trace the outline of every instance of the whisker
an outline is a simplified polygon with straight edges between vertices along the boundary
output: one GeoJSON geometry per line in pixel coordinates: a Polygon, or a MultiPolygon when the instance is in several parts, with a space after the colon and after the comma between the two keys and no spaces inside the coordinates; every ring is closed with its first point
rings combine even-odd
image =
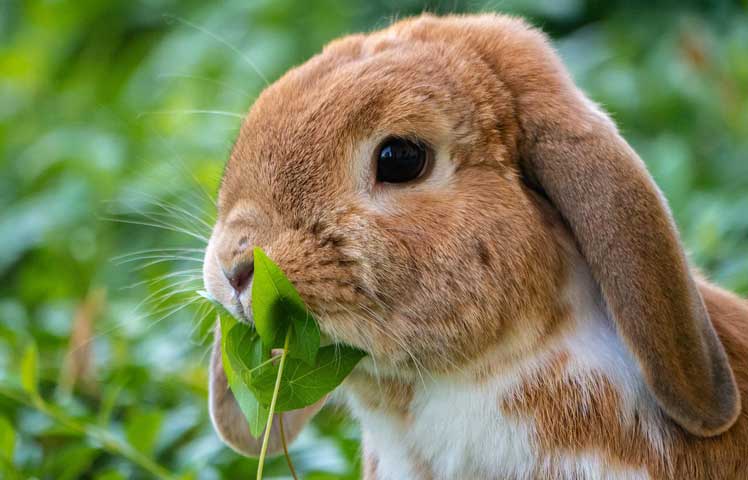
{"type": "Polygon", "coordinates": [[[178,289],[174,288],[182,286],[194,280],[195,279],[185,279],[160,288],[150,294],[140,301],[133,309],[137,311],[140,307],[152,303],[154,307],[161,304],[166,300],[181,293],[191,292],[195,291],[193,287],[178,289]],[[173,289],[163,296],[158,296],[163,292],[168,290],[173,289]]]}
{"type": "Polygon", "coordinates": [[[135,212],[147,219],[165,226],[182,229],[207,237],[210,232],[210,228],[195,224],[193,220],[183,217],[181,217],[172,212],[146,211],[142,210],[135,212]],[[171,222],[172,219],[182,223],[171,222]],[[202,233],[201,230],[205,230],[202,233]]]}
{"type": "Polygon", "coordinates": [[[129,285],[122,289],[132,289],[144,285],[151,285],[172,278],[182,276],[193,278],[197,280],[202,278],[202,269],[198,268],[192,268],[168,273],[152,278],[143,280],[129,285]]]}
{"type": "Polygon", "coordinates": [[[146,116],[161,115],[212,115],[229,117],[233,118],[244,119],[246,115],[236,112],[232,112],[219,110],[201,109],[173,109],[169,110],[160,110],[141,112],[136,116],[137,120],[146,116]]]}
{"type": "Polygon", "coordinates": [[[210,78],[201,76],[185,74],[159,74],[157,78],[170,78],[187,79],[203,81],[203,82],[210,83],[226,88],[226,89],[240,94],[246,98],[250,100],[255,100],[256,96],[250,94],[249,92],[235,87],[226,82],[224,82],[210,78]]]}
{"type": "MultiPolygon", "coordinates": [[[[206,318],[214,312],[214,308],[210,304],[206,302],[200,309],[196,315],[197,321],[193,318],[194,325],[190,335],[192,339],[194,338],[196,330],[201,329],[206,318]],[[205,308],[207,308],[205,312],[201,314],[199,313],[205,308]]],[[[204,344],[210,335],[212,330],[209,327],[204,334],[197,339],[197,344],[200,345],[204,344]]]]}
{"type": "Polygon", "coordinates": [[[139,271],[154,265],[171,261],[189,261],[198,263],[202,263],[204,259],[184,256],[148,256],[144,257],[138,257],[115,263],[118,266],[139,261],[150,260],[130,270],[132,272],[139,271]]]}
{"type": "Polygon", "coordinates": [[[269,82],[252,60],[237,48],[224,39],[211,32],[203,27],[202,27],[177,16],[172,16],[170,17],[185,25],[191,27],[212,38],[216,41],[222,44],[237,54],[241,59],[247,63],[264,82],[268,86],[269,82]]]}
{"type": "MultiPolygon", "coordinates": [[[[165,319],[169,317],[200,300],[200,297],[194,298],[182,304],[175,307],[168,311],[168,313],[162,316],[153,322],[150,327],[154,326],[165,319]]],[[[171,307],[165,307],[152,312],[154,314],[159,314],[171,307]]]]}
{"type": "MultiPolygon", "coordinates": [[[[212,350],[213,345],[208,343],[205,347],[203,352],[200,357],[200,363],[203,364],[208,363],[207,360],[212,350]]],[[[213,330],[209,328],[209,332],[205,339],[207,340],[208,336],[210,336],[213,330]]],[[[228,391],[230,388],[227,383],[226,391],[228,391]]]]}
{"type": "Polygon", "coordinates": [[[102,220],[111,221],[119,223],[138,225],[162,229],[164,230],[173,231],[177,233],[183,233],[198,240],[207,244],[208,242],[208,238],[202,235],[197,234],[184,229],[157,223],[140,221],[113,217],[102,217],[102,220]]]}
{"type": "MultiPolygon", "coordinates": [[[[215,209],[217,205],[215,198],[208,193],[203,185],[195,176],[194,172],[186,168],[186,163],[178,151],[176,151],[170,143],[166,141],[162,135],[156,132],[155,135],[159,140],[161,144],[171,151],[174,156],[169,162],[183,173],[190,177],[190,178],[210,204],[215,209]]],[[[202,202],[197,202],[197,204],[204,215],[215,220],[215,211],[209,212],[200,206],[202,202]]]]}
{"type": "MultiPolygon", "coordinates": [[[[76,352],[80,349],[101,338],[108,337],[114,332],[124,327],[124,322],[119,322],[119,323],[110,328],[104,330],[93,335],[89,338],[82,342],[74,349],[67,354],[72,354],[76,352]]],[[[174,312],[170,313],[159,319],[155,322],[149,326],[149,328],[153,327],[157,323],[171,315],[188,306],[194,303],[198,299],[194,299],[185,304],[179,306],[174,312]]]]}
{"type": "Polygon", "coordinates": [[[204,249],[200,248],[184,247],[173,247],[171,248],[157,248],[143,249],[118,255],[111,258],[110,260],[114,262],[122,260],[131,257],[144,254],[153,254],[174,252],[179,253],[204,253],[204,249]]]}
{"type": "MultiPolygon", "coordinates": [[[[139,193],[152,202],[150,203],[168,213],[184,215],[189,218],[181,217],[181,219],[197,222],[210,231],[212,229],[212,225],[188,210],[176,204],[159,198],[154,195],[144,192],[139,193]]],[[[202,213],[206,214],[206,216],[210,216],[211,220],[215,220],[214,215],[208,215],[203,209],[202,213]]]]}

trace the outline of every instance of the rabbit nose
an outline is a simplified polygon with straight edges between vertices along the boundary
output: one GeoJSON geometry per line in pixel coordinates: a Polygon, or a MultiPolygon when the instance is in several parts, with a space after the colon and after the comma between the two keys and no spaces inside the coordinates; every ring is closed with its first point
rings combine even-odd
{"type": "Polygon", "coordinates": [[[244,259],[235,263],[228,271],[224,270],[224,274],[235,293],[238,296],[242,294],[249,284],[253,274],[254,268],[254,262],[250,259],[244,259]]]}

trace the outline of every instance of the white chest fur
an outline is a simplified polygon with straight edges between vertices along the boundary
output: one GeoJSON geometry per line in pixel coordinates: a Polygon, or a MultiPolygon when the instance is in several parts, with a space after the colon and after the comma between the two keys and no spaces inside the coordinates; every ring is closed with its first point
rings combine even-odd
{"type": "MultiPolygon", "coordinates": [[[[353,391],[348,394],[349,407],[361,424],[367,451],[376,459],[376,478],[382,480],[421,479],[517,479],[544,478],[543,472],[554,472],[566,479],[630,479],[649,478],[645,469],[606,465],[605,459],[594,451],[559,451],[550,455],[538,447],[538,436],[543,434],[530,416],[507,415],[500,407],[503,401],[516,393],[527,373],[542,371],[554,352],[563,351],[569,355],[564,375],[580,378],[580,390],[586,389],[584,379],[592,374],[603,375],[616,389],[621,401],[619,420],[625,423],[637,422],[655,450],[664,453],[663,441],[657,427],[661,420],[659,411],[642,385],[636,366],[615,334],[595,295],[595,290],[585,271],[580,270],[568,290],[574,317],[574,327],[550,349],[525,360],[483,382],[477,382],[474,377],[462,373],[439,377],[424,376],[413,383],[412,394],[405,416],[385,410],[368,408],[353,391]]],[[[579,395],[580,402],[596,394],[594,384],[589,384],[589,390],[579,395]]]]}

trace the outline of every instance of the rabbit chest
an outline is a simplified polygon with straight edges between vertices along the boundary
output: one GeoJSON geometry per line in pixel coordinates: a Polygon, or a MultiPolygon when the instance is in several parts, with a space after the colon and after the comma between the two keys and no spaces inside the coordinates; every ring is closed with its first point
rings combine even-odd
{"type": "Polygon", "coordinates": [[[364,431],[365,479],[505,479],[558,478],[591,479],[612,478],[629,479],[650,478],[651,467],[664,459],[664,442],[658,427],[662,421],[661,415],[636,373],[636,367],[595,299],[583,289],[572,291],[574,326],[550,347],[509,367],[492,368],[490,363],[477,374],[470,368],[455,374],[438,376],[422,373],[408,381],[396,380],[380,370],[378,376],[354,376],[347,385],[348,405],[364,431]]]}

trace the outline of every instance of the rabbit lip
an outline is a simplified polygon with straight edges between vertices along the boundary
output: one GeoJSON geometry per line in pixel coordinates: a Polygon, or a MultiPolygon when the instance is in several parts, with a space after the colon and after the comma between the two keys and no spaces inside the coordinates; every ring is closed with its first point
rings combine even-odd
{"type": "Polygon", "coordinates": [[[235,298],[235,309],[238,314],[238,320],[242,321],[242,322],[247,324],[252,325],[253,323],[251,312],[245,306],[242,302],[235,298]]]}

